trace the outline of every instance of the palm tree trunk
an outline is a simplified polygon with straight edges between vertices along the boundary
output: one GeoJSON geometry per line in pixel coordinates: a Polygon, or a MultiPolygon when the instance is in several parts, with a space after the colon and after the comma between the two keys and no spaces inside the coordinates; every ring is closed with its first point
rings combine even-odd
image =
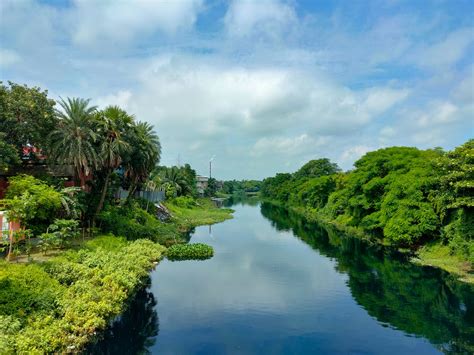
{"type": "Polygon", "coordinates": [[[110,180],[111,170],[109,169],[106,176],[103,189],[101,195],[98,206],[97,207],[96,212],[94,217],[97,216],[102,209],[104,204],[105,199],[108,188],[109,180],[110,180]]]}

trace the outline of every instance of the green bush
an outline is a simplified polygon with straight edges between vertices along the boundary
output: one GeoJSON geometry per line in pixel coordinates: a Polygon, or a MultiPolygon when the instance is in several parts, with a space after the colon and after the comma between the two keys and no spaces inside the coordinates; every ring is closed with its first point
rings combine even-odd
{"type": "Polygon", "coordinates": [[[192,208],[197,206],[195,199],[191,197],[187,196],[179,196],[170,201],[172,202],[171,203],[179,207],[186,208],[192,208]]]}
{"type": "Polygon", "coordinates": [[[155,217],[141,208],[137,204],[133,203],[132,204],[123,206],[110,206],[99,215],[99,224],[103,232],[125,237],[127,240],[148,239],[164,245],[168,245],[177,242],[175,241],[181,237],[176,228],[173,224],[161,222],[155,217]]]}
{"type": "Polygon", "coordinates": [[[5,264],[0,269],[0,353],[55,353],[78,352],[95,337],[96,332],[105,328],[110,320],[122,312],[125,302],[137,289],[145,284],[148,273],[154,262],[159,260],[165,248],[148,240],[138,240],[130,243],[119,238],[117,244],[111,241],[112,236],[105,236],[86,243],[86,247],[78,251],[69,251],[41,265],[33,264],[29,265],[5,264]]]}
{"type": "Polygon", "coordinates": [[[213,249],[211,246],[201,243],[196,243],[194,244],[175,244],[168,248],[166,255],[169,260],[203,260],[211,258],[213,255],[213,249]]]}

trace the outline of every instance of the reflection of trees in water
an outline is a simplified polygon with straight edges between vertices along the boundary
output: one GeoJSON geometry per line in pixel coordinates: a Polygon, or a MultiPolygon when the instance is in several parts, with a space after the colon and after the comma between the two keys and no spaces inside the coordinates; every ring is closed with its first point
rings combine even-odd
{"type": "Polygon", "coordinates": [[[118,318],[114,321],[104,333],[103,339],[87,348],[85,353],[90,354],[146,354],[150,353],[149,349],[155,344],[157,336],[159,332],[159,319],[155,307],[157,303],[153,294],[150,292],[147,286],[138,291],[131,301],[126,311],[118,318]]]}
{"type": "Polygon", "coordinates": [[[256,206],[260,203],[260,199],[256,196],[250,196],[244,193],[238,193],[240,194],[236,194],[232,195],[224,201],[224,206],[227,207],[231,207],[234,205],[241,205],[256,206]]]}
{"type": "Polygon", "coordinates": [[[378,245],[370,245],[362,240],[344,235],[331,228],[325,228],[313,223],[305,222],[302,217],[283,208],[264,203],[261,206],[262,215],[268,219],[277,230],[291,230],[294,234],[320,253],[337,261],[336,271],[349,275],[348,285],[356,302],[380,322],[413,335],[425,337],[443,351],[449,353],[474,353],[474,287],[460,282],[447,273],[434,268],[422,267],[410,263],[404,258],[389,250],[378,245]]]}

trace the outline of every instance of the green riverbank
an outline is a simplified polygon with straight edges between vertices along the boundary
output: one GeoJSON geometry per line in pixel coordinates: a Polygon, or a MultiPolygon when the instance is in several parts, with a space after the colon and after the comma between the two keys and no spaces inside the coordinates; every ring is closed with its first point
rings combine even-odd
{"type": "MultiPolygon", "coordinates": [[[[471,263],[467,260],[458,255],[452,253],[449,247],[438,242],[433,242],[422,247],[414,251],[400,250],[402,252],[413,252],[414,256],[409,260],[417,264],[435,267],[446,271],[459,277],[460,281],[474,284],[474,276],[471,263]]],[[[359,228],[345,224],[340,221],[331,220],[327,217],[316,211],[312,211],[309,209],[298,206],[287,206],[278,201],[263,199],[264,202],[268,203],[288,209],[300,215],[309,221],[325,225],[329,225],[334,227],[340,231],[371,242],[379,243],[388,247],[393,247],[386,242],[369,235],[359,228]]]]}
{"type": "MultiPolygon", "coordinates": [[[[100,335],[100,331],[106,328],[110,321],[124,310],[128,301],[136,291],[145,285],[149,272],[166,253],[166,247],[147,239],[129,240],[111,234],[98,236],[84,242],[76,243],[68,250],[55,251],[48,256],[42,256],[31,262],[0,262],[0,354],[19,353],[53,353],[78,352],[100,335]]],[[[229,209],[217,209],[209,200],[198,200],[193,206],[181,206],[177,203],[170,202],[166,204],[172,215],[171,219],[167,224],[156,220],[144,222],[156,227],[159,225],[168,235],[166,239],[173,237],[177,242],[186,241],[185,233],[197,225],[216,223],[232,217],[229,209]]],[[[141,221],[129,220],[131,226],[141,221]]],[[[122,227],[128,226],[124,221],[122,227]]],[[[155,240],[161,239],[157,235],[155,240]]]]}

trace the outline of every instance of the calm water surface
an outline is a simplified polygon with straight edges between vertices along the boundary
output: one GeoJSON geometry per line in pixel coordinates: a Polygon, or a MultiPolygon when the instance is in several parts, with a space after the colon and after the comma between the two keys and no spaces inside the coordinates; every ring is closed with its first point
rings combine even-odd
{"type": "Polygon", "coordinates": [[[474,353],[474,289],[435,269],[415,266],[380,248],[306,222],[282,209],[265,204],[243,205],[234,205],[234,219],[217,225],[197,228],[190,242],[203,242],[214,246],[215,256],[207,261],[162,262],[152,274],[149,288],[139,293],[128,310],[108,331],[104,340],[93,349],[96,353],[211,354],[399,354],[474,353]]]}

